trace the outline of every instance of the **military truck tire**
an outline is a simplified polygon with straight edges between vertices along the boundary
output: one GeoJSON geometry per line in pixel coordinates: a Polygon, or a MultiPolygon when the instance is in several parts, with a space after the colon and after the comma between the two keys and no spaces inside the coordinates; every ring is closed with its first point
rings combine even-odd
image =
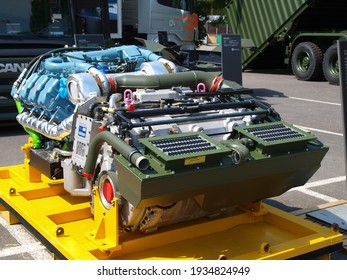
{"type": "Polygon", "coordinates": [[[296,46],[293,52],[291,59],[291,64],[293,73],[298,80],[310,81],[317,80],[321,79],[323,75],[322,70],[322,66],[323,56],[321,48],[315,44],[311,42],[302,42],[296,46]]]}
{"type": "Polygon", "coordinates": [[[335,85],[339,85],[339,66],[337,48],[337,44],[334,44],[329,47],[324,55],[323,64],[323,72],[326,79],[329,83],[335,85]]]}

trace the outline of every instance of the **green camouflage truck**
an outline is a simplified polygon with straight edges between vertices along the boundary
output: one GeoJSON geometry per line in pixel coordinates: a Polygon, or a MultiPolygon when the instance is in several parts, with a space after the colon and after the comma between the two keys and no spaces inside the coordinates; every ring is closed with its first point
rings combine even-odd
{"type": "Polygon", "coordinates": [[[346,20],[347,2],[335,0],[280,0],[261,0],[257,1],[247,0],[231,0],[226,8],[226,14],[231,33],[240,34],[243,39],[249,39],[253,41],[253,47],[243,49],[243,69],[274,67],[282,66],[286,64],[291,66],[294,75],[300,80],[308,81],[325,79],[332,84],[339,84],[339,74],[337,48],[336,41],[347,39],[347,24],[346,20]]]}

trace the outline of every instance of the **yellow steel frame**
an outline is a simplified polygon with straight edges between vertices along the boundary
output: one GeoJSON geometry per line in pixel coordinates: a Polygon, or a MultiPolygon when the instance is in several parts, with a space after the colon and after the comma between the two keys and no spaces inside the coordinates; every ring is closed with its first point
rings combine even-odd
{"type": "Polygon", "coordinates": [[[78,260],[93,259],[236,259],[286,259],[293,258],[335,245],[342,244],[343,236],[334,228],[324,227],[270,206],[261,202],[240,206],[230,215],[213,219],[201,219],[160,228],[155,233],[145,234],[138,232],[120,232],[118,226],[118,204],[115,198],[113,202],[113,206],[108,210],[104,208],[99,198],[98,188],[94,188],[92,192],[94,205],[92,214],[90,205],[91,199],[82,197],[73,197],[64,190],[63,180],[52,180],[46,177],[30,166],[28,150],[31,143],[22,147],[26,154],[24,164],[0,168],[0,200],[6,207],[0,207],[4,214],[9,210],[16,213],[17,217],[27,224],[46,240],[49,245],[65,258],[78,260]]]}

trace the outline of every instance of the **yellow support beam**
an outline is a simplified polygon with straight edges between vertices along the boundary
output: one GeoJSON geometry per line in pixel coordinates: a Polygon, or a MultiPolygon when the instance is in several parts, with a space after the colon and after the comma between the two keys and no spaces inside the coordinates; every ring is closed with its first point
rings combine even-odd
{"type": "Polygon", "coordinates": [[[247,204],[239,207],[230,215],[217,218],[204,218],[159,228],[156,232],[146,234],[139,232],[120,232],[118,225],[118,204],[115,198],[111,209],[107,210],[101,204],[97,187],[92,190],[93,200],[88,197],[73,197],[64,190],[63,180],[52,180],[36,172],[29,164],[29,158],[25,159],[24,164],[0,168],[0,201],[5,207],[1,207],[0,211],[8,210],[15,211],[20,218],[45,240],[49,247],[54,248],[53,253],[61,258],[80,260],[85,259],[219,259],[289,259],[307,255],[323,250],[321,256],[326,257],[332,251],[342,246],[343,235],[334,228],[327,228],[260,202],[247,204]],[[90,202],[94,203],[94,213],[91,212],[90,202]]]}

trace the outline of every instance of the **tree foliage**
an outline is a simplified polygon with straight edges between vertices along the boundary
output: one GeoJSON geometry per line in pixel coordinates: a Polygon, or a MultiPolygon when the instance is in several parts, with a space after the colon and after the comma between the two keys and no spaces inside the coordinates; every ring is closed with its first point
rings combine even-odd
{"type": "MultiPolygon", "coordinates": [[[[199,40],[198,44],[201,44],[202,40],[207,36],[206,27],[205,29],[207,18],[207,16],[211,14],[212,10],[214,15],[225,15],[225,9],[226,5],[231,1],[229,0],[197,0],[197,8],[196,12],[199,16],[199,40]]],[[[221,23],[224,23],[219,20],[216,24],[217,25],[221,23]]]]}
{"type": "Polygon", "coordinates": [[[231,1],[229,0],[197,0],[197,10],[198,14],[202,16],[205,15],[209,15],[211,10],[212,7],[213,9],[213,13],[216,15],[224,15],[225,11],[225,6],[231,1]]]}

